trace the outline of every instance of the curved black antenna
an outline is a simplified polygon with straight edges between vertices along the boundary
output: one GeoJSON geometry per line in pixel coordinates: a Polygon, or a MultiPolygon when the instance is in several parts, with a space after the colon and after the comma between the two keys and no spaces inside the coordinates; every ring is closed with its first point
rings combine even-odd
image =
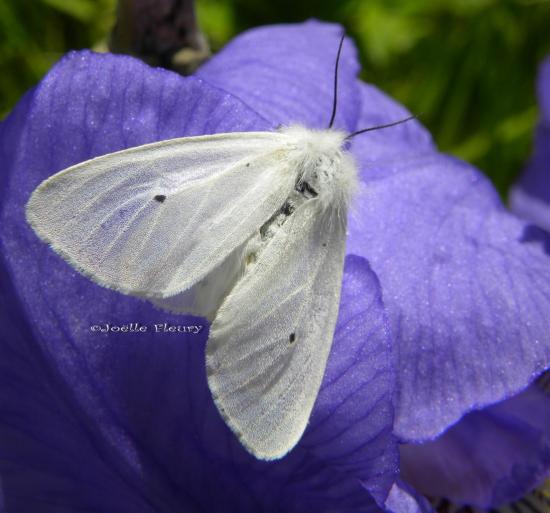
{"type": "Polygon", "coordinates": [[[338,73],[339,62],[344,41],[345,37],[345,32],[343,32],[340,40],[336,59],[334,77],[334,82],[333,105],[332,112],[328,128],[330,129],[333,125],[336,116],[337,100],[338,73]]]}
{"type": "Polygon", "coordinates": [[[412,115],[408,117],[391,123],[370,127],[363,129],[359,130],[348,135],[345,139],[350,139],[355,136],[364,133],[375,130],[382,129],[395,126],[417,118],[420,116],[418,115],[412,115]]]}

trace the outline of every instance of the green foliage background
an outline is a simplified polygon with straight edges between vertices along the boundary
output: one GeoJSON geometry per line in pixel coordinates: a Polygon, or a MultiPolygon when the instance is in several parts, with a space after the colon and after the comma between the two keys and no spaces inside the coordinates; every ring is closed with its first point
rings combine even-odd
{"type": "MultiPolygon", "coordinates": [[[[538,64],[550,50],[550,0],[280,0],[273,2],[262,0],[197,0],[196,4],[200,23],[214,51],[236,34],[248,28],[262,24],[299,21],[312,17],[341,22],[359,46],[363,67],[363,78],[375,84],[421,115],[442,150],[452,153],[473,163],[486,172],[504,195],[531,152],[532,136],[538,113],[535,94],[535,79],[538,64]]],[[[70,48],[101,47],[114,21],[116,0],[0,0],[0,115],[5,115],[27,89],[37,82],[55,61],[70,48]]]]}

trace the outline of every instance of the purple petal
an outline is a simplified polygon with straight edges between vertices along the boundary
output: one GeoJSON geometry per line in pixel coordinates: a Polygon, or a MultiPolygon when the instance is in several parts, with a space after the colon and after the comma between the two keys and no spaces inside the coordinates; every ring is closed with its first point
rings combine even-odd
{"type": "MultiPolygon", "coordinates": [[[[402,474],[423,493],[433,496],[443,496],[456,503],[476,505],[485,508],[493,507],[519,499],[550,474],[550,396],[542,391],[538,385],[531,385],[526,391],[496,405],[467,415],[437,440],[418,445],[402,446],[402,474]]],[[[542,109],[541,121],[537,130],[537,143],[534,157],[518,185],[512,190],[511,199],[512,207],[516,213],[550,230],[550,151],[550,58],[541,68],[539,80],[539,98],[542,109]]],[[[548,241],[541,230],[531,226],[527,228],[528,239],[548,241]]]]}
{"type": "MultiPolygon", "coordinates": [[[[435,149],[431,136],[418,120],[411,120],[393,127],[377,130],[355,136],[352,143],[352,150],[355,154],[361,177],[365,181],[388,178],[388,174],[395,171],[392,165],[395,161],[402,162],[407,159],[413,160],[424,155],[433,153],[435,149]]],[[[360,83],[360,100],[361,110],[357,128],[368,128],[390,123],[407,118],[412,114],[400,104],[375,87],[369,84],[360,83]]]]}
{"type": "Polygon", "coordinates": [[[83,278],[36,238],[24,220],[23,208],[31,191],[43,179],[62,168],[94,156],[133,145],[171,137],[223,131],[266,129],[266,123],[237,99],[194,78],[182,78],[168,72],[149,68],[133,59],[85,52],[71,54],[60,62],[0,127],[3,197],[1,252],[4,264],[2,281],[14,288],[2,288],[8,331],[3,331],[0,346],[2,376],[0,420],[0,472],[6,503],[11,510],[50,512],[88,510],[96,512],[119,511],[232,511],[377,510],[367,488],[379,502],[385,498],[397,467],[396,447],[391,433],[393,372],[386,320],[377,279],[362,259],[350,256],[346,266],[337,332],[323,387],[303,441],[287,458],[275,463],[258,462],[243,449],[216,412],[206,384],[204,361],[205,328],[200,335],[155,333],[92,333],[89,326],[100,323],[187,324],[205,323],[196,317],[168,315],[141,301],[104,289],[83,278]]]}
{"type": "Polygon", "coordinates": [[[391,339],[378,281],[363,258],[349,255],[346,259],[344,280],[338,322],[331,352],[321,389],[310,421],[310,425],[300,445],[310,448],[319,456],[329,461],[341,471],[354,474],[381,504],[384,500],[394,479],[394,471],[398,464],[396,447],[392,436],[393,418],[392,398],[394,381],[391,339]]]}
{"type": "Polygon", "coordinates": [[[520,498],[529,490],[541,483],[550,474],[550,395],[534,384],[519,395],[483,410],[470,413],[436,440],[419,445],[404,445],[401,450],[402,474],[416,489],[429,496],[443,496],[456,503],[475,505],[482,508],[496,507],[520,498]]]}
{"type": "Polygon", "coordinates": [[[405,482],[398,480],[392,487],[385,503],[385,510],[391,513],[435,513],[429,502],[413,488],[405,482]]]}
{"type": "Polygon", "coordinates": [[[365,257],[379,278],[399,352],[396,433],[405,439],[416,440],[434,437],[471,409],[496,402],[521,390],[550,363],[550,239],[541,232],[505,212],[494,189],[480,173],[460,161],[432,152],[414,127],[408,127],[419,140],[416,155],[413,144],[404,144],[403,155],[398,151],[373,162],[369,144],[375,134],[367,134],[355,140],[353,150],[364,174],[355,214],[351,216],[347,252],[365,257]]]}
{"type": "MultiPolygon", "coordinates": [[[[90,385],[100,397],[95,401],[80,397],[61,375],[68,363],[34,338],[24,312],[14,301],[17,292],[2,288],[0,318],[8,336],[0,345],[2,386],[0,392],[0,473],[8,511],[72,512],[81,510],[99,512],[216,511],[223,506],[224,511],[302,511],[312,508],[318,511],[379,511],[351,471],[348,453],[353,453],[354,463],[380,470],[381,456],[395,465],[395,447],[390,451],[380,443],[391,436],[391,414],[388,410],[389,401],[376,396],[370,406],[364,400],[358,405],[369,407],[375,426],[368,429],[374,440],[369,451],[366,437],[360,435],[353,419],[346,425],[330,400],[335,388],[330,377],[326,381],[306,441],[279,463],[258,462],[243,450],[218,416],[205,384],[204,367],[204,341],[150,337],[108,336],[107,343],[121,347],[117,356],[103,355],[105,363],[91,375],[82,375],[72,385],[80,387],[90,385]],[[118,432],[122,438],[108,439],[111,431],[118,432]],[[357,450],[364,460],[358,461],[357,450]]],[[[372,302],[367,312],[353,306],[359,319],[366,316],[373,321],[382,337],[371,336],[369,345],[386,344],[384,317],[376,318],[380,294],[367,266],[351,261],[347,266],[342,306],[361,295],[361,302],[372,302]]],[[[357,321],[351,316],[339,322],[337,345],[352,337],[357,321]]],[[[73,339],[80,357],[94,350],[73,339]]],[[[377,361],[387,358],[387,352],[373,350],[367,352],[377,361]]],[[[339,381],[349,389],[353,384],[349,376],[343,375],[339,381]]],[[[2,267],[2,284],[10,283],[2,267]]],[[[383,366],[378,370],[384,379],[387,369],[383,366]]],[[[352,405],[343,401],[343,414],[352,405]]],[[[341,371],[337,360],[330,369],[341,371]]],[[[374,382],[374,391],[385,387],[374,382]]]]}
{"type": "MultiPolygon", "coordinates": [[[[274,126],[281,124],[300,123],[313,128],[327,128],[330,119],[333,101],[334,68],[340,38],[343,32],[343,27],[311,20],[302,24],[268,26],[249,31],[234,40],[208,62],[199,69],[197,75],[212,84],[238,97],[267,120],[274,126]]],[[[355,46],[347,39],[342,52],[339,69],[339,81],[338,104],[335,126],[351,131],[355,128],[358,117],[358,84],[355,79],[359,69],[355,46]]]]}
{"type": "Polygon", "coordinates": [[[540,108],[540,120],[535,135],[535,150],[530,163],[521,177],[518,184],[512,189],[510,196],[511,209],[524,218],[534,222],[543,228],[550,232],[550,56],[541,66],[538,81],[538,92],[540,108]]]}
{"type": "MultiPolygon", "coordinates": [[[[2,260],[0,260],[0,321],[2,328],[0,343],[0,501],[1,511],[8,513],[19,511],[62,512],[85,511],[132,513],[154,513],[154,507],[140,491],[124,454],[125,443],[114,444],[102,433],[103,427],[88,415],[85,405],[80,404],[71,387],[61,374],[52,354],[44,351],[44,345],[32,334],[36,324],[30,321],[20,302],[21,298],[11,286],[11,279],[2,260]]],[[[79,384],[86,385],[84,378],[79,384]]]]}

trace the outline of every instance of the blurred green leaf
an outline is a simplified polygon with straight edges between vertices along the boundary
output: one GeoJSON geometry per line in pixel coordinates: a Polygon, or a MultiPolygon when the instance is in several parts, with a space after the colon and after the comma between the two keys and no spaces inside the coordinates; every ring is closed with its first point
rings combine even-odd
{"type": "Polygon", "coordinates": [[[364,43],[368,50],[370,58],[378,65],[387,65],[395,59],[411,50],[421,38],[429,33],[430,29],[429,24],[425,20],[396,15],[396,8],[389,4],[358,2],[353,8],[357,10],[355,14],[356,24],[355,29],[364,35],[364,43]]]}
{"type": "Polygon", "coordinates": [[[0,85],[0,116],[5,115],[25,90],[32,86],[43,76],[56,60],[69,50],[91,47],[106,37],[114,20],[116,0],[0,0],[0,85]]]}
{"type": "Polygon", "coordinates": [[[44,4],[75,18],[83,22],[87,22],[91,21],[96,13],[96,8],[94,0],[39,0],[44,4]]]}
{"type": "Polygon", "coordinates": [[[222,2],[214,0],[203,0],[196,3],[197,13],[197,18],[202,29],[207,36],[213,49],[218,49],[226,43],[236,32],[234,14],[234,10],[228,2],[222,2]]]}
{"type": "Polygon", "coordinates": [[[504,142],[510,142],[523,137],[530,137],[532,129],[536,122],[538,115],[538,109],[533,106],[527,110],[510,116],[503,120],[496,128],[496,136],[504,142]]]}

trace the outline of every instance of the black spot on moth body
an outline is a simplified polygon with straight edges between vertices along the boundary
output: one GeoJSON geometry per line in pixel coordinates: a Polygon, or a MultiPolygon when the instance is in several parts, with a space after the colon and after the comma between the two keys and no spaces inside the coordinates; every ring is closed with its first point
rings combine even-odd
{"type": "Polygon", "coordinates": [[[307,182],[305,181],[301,181],[296,184],[296,190],[301,193],[304,197],[308,198],[313,198],[318,196],[318,195],[317,191],[307,182]]]}
{"type": "Polygon", "coordinates": [[[296,338],[296,334],[294,332],[289,335],[289,343],[291,344],[295,342],[296,338]]]}
{"type": "Polygon", "coordinates": [[[154,200],[155,200],[160,203],[163,203],[165,201],[166,197],[165,195],[156,195],[155,197],[154,195],[154,200]]]}
{"type": "Polygon", "coordinates": [[[269,232],[275,228],[282,226],[287,218],[290,217],[295,210],[295,206],[289,201],[286,201],[280,209],[274,213],[270,219],[260,228],[260,234],[261,238],[265,238],[269,232]]]}
{"type": "Polygon", "coordinates": [[[291,203],[287,202],[286,201],[281,210],[281,211],[285,216],[289,216],[293,213],[295,209],[293,205],[291,203]]]}

